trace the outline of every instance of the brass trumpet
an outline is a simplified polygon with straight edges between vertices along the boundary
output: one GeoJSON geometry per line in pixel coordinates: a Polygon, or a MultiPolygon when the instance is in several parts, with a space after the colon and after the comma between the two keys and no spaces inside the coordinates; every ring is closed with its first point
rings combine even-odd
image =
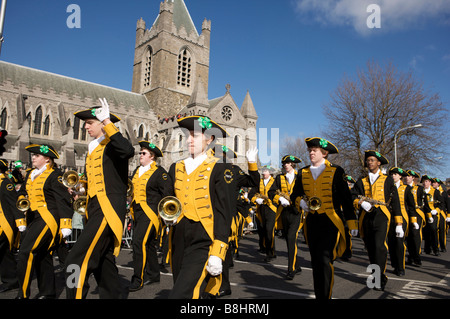
{"type": "Polygon", "coordinates": [[[134,189],[134,187],[131,179],[128,179],[128,184],[126,196],[129,197],[133,197],[134,189]]]}
{"type": "Polygon", "coordinates": [[[66,186],[68,188],[74,188],[79,182],[79,177],[77,172],[73,170],[69,170],[64,173],[62,177],[62,181],[65,187],[66,186]]]}
{"type": "Polygon", "coordinates": [[[167,196],[160,200],[160,201],[158,205],[158,213],[167,225],[170,225],[174,223],[178,218],[181,215],[182,209],[181,203],[178,198],[177,198],[173,196],[167,196]]]}
{"type": "Polygon", "coordinates": [[[312,211],[316,211],[320,209],[322,205],[322,202],[320,198],[315,196],[311,197],[310,198],[305,195],[304,197],[303,195],[303,200],[305,200],[307,204],[309,209],[312,211]]]}
{"type": "Polygon", "coordinates": [[[26,197],[22,197],[18,199],[16,203],[16,208],[21,211],[23,212],[27,212],[29,210],[30,206],[30,202],[28,198],[26,197]]]}
{"type": "Polygon", "coordinates": [[[85,216],[86,214],[87,196],[80,196],[74,201],[73,206],[74,211],[81,215],[81,216],[85,216]]]}

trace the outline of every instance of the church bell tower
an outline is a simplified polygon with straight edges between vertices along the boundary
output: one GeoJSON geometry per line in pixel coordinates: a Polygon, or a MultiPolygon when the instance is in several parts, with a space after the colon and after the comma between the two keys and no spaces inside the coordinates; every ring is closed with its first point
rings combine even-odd
{"type": "Polygon", "coordinates": [[[157,115],[163,118],[175,115],[187,105],[199,78],[200,78],[207,96],[208,88],[211,24],[210,20],[204,20],[202,26],[202,33],[199,35],[186,6],[184,0],[165,0],[160,5],[159,14],[150,29],[146,29],[146,23],[142,18],[137,21],[135,52],[133,70],[132,91],[146,96],[151,107],[157,115]]]}

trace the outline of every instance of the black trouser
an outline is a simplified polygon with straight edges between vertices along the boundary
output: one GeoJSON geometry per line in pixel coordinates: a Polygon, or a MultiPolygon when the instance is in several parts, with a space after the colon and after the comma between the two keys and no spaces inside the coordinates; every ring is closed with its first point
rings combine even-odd
{"type": "Polygon", "coordinates": [[[156,281],[160,281],[160,273],[157,252],[157,230],[154,225],[144,211],[140,210],[135,210],[134,215],[134,224],[132,240],[133,253],[134,271],[132,282],[136,281],[142,285],[146,280],[156,281]]]}
{"type": "Polygon", "coordinates": [[[421,261],[420,254],[421,254],[422,236],[422,225],[423,221],[421,216],[417,216],[417,222],[419,226],[419,229],[415,229],[413,224],[411,223],[409,228],[409,232],[407,238],[407,245],[409,254],[408,258],[412,263],[412,261],[416,262],[416,263],[421,261]]]}
{"type": "Polygon", "coordinates": [[[265,246],[267,258],[268,257],[272,258],[276,256],[275,247],[275,236],[274,238],[275,227],[276,213],[266,205],[261,205],[260,210],[262,221],[261,225],[262,229],[262,233],[264,237],[265,246]]]}
{"type": "Polygon", "coordinates": [[[438,232],[437,228],[438,224],[438,215],[434,215],[433,217],[432,215],[433,221],[432,223],[431,223],[427,221],[426,225],[423,230],[424,242],[424,247],[425,253],[431,253],[432,250],[434,253],[438,252],[438,232]]]}
{"type": "Polygon", "coordinates": [[[66,291],[67,299],[85,299],[87,295],[89,286],[88,283],[89,275],[93,273],[99,288],[99,295],[101,299],[117,299],[121,297],[121,288],[118,270],[115,263],[114,248],[114,236],[113,232],[107,223],[98,201],[97,196],[89,199],[87,208],[88,214],[88,218],[83,231],[69,253],[66,259],[66,291]],[[72,267],[79,269],[79,278],[73,277],[76,273],[72,267]]]}
{"type": "Polygon", "coordinates": [[[396,222],[392,219],[388,235],[388,245],[391,263],[392,267],[397,270],[405,270],[405,253],[406,247],[405,242],[407,223],[403,218],[402,228],[405,235],[401,238],[396,236],[396,222]]]}
{"type": "Polygon", "coordinates": [[[389,227],[388,222],[388,218],[379,208],[375,208],[372,212],[366,212],[364,216],[362,224],[363,232],[363,238],[368,254],[370,264],[377,264],[380,268],[381,273],[384,274],[386,269],[387,257],[387,245],[386,241],[389,227]]]}
{"type": "Polygon", "coordinates": [[[24,298],[30,298],[30,287],[34,269],[37,275],[39,294],[41,296],[55,297],[55,280],[53,260],[49,246],[53,238],[51,231],[38,212],[28,212],[34,217],[27,227],[26,232],[21,244],[18,256],[17,267],[17,274],[19,282],[19,287],[18,296],[24,298]]]}
{"type": "Polygon", "coordinates": [[[212,242],[206,231],[200,222],[196,222],[184,217],[172,228],[172,269],[174,284],[173,288],[169,296],[170,299],[196,299],[201,297],[211,276],[206,270],[206,266],[208,261],[210,246],[212,242]]]}
{"type": "Polygon", "coordinates": [[[334,279],[334,271],[333,262],[336,258],[335,251],[339,239],[338,230],[331,220],[328,218],[327,214],[317,214],[308,213],[305,222],[305,235],[310,251],[313,274],[314,290],[317,299],[327,299],[331,298],[332,290],[334,279]]]}
{"type": "MultiPolygon", "coordinates": [[[[18,283],[17,274],[17,264],[13,253],[10,248],[10,244],[8,239],[4,231],[0,236],[0,275],[2,283],[7,287],[16,287],[18,283]]],[[[16,232],[13,233],[13,240],[16,236],[16,232]]]]}
{"type": "Polygon", "coordinates": [[[288,253],[288,272],[294,271],[299,268],[299,264],[297,261],[297,256],[298,250],[297,243],[298,233],[300,229],[301,214],[299,213],[291,207],[284,207],[281,213],[282,225],[286,241],[288,253]]]}
{"type": "Polygon", "coordinates": [[[438,234],[439,242],[439,246],[442,251],[445,251],[446,249],[446,240],[447,226],[446,219],[444,216],[440,215],[438,227],[438,234]]]}

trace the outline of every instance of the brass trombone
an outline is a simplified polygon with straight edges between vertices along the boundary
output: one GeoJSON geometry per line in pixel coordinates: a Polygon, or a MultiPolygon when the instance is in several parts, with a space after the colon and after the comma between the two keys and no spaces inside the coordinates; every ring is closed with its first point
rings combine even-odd
{"type": "Polygon", "coordinates": [[[160,200],[160,201],[157,209],[160,216],[164,221],[167,225],[172,225],[178,218],[181,215],[182,209],[181,203],[178,198],[177,198],[173,196],[167,196],[160,200]]]}

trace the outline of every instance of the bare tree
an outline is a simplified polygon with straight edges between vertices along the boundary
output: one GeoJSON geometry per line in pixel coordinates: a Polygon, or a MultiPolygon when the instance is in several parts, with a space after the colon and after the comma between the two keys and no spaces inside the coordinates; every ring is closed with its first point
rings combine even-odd
{"type": "Polygon", "coordinates": [[[285,136],[282,141],[281,156],[290,155],[299,157],[303,162],[299,164],[299,168],[310,164],[308,152],[306,144],[304,138],[300,137],[285,136]]]}
{"type": "Polygon", "coordinates": [[[331,96],[331,101],[323,107],[324,114],[328,121],[324,135],[340,149],[340,155],[337,164],[343,166],[349,174],[357,177],[364,173],[364,150],[377,150],[390,160],[390,167],[394,166],[394,136],[400,129],[422,123],[422,128],[404,130],[397,135],[397,154],[399,167],[420,171],[427,166],[434,166],[438,165],[436,158],[445,155],[441,146],[442,140],[441,129],[448,119],[448,112],[445,108],[438,94],[425,91],[422,83],[415,78],[412,72],[405,73],[398,71],[391,62],[381,67],[377,62],[369,61],[365,70],[358,70],[355,79],[345,76],[331,96]]]}

